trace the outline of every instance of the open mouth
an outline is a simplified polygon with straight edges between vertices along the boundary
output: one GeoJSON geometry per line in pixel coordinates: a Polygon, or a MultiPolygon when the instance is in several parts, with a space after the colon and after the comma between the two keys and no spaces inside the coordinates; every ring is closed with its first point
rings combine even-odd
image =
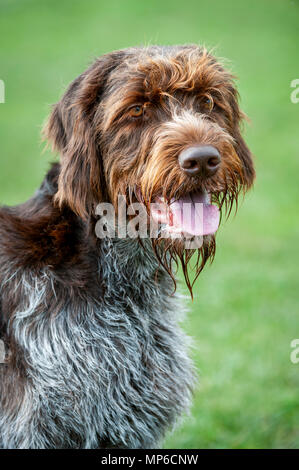
{"type": "Polygon", "coordinates": [[[164,230],[171,234],[181,235],[190,237],[197,236],[201,236],[214,234],[217,230],[219,226],[220,214],[218,207],[212,204],[210,194],[203,189],[198,191],[189,193],[182,197],[176,200],[166,201],[161,197],[157,197],[151,207],[151,215],[155,222],[163,225],[164,230]]]}

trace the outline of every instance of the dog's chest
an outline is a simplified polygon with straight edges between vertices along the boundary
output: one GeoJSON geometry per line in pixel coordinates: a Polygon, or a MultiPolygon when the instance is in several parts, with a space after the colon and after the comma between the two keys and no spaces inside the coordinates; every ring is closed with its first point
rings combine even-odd
{"type": "Polygon", "coordinates": [[[49,277],[24,282],[23,287],[27,294],[27,305],[16,314],[13,326],[15,338],[24,351],[27,365],[28,383],[28,392],[32,400],[32,415],[28,417],[32,425],[50,427],[50,434],[57,436],[56,446],[71,446],[96,447],[107,441],[117,446],[150,446],[160,438],[163,432],[188,405],[192,380],[191,367],[186,351],[185,338],[177,323],[177,315],[181,309],[178,299],[170,297],[168,292],[169,284],[163,280],[159,283],[146,273],[145,265],[139,270],[133,266],[116,271],[109,262],[109,268],[104,268],[101,274],[106,280],[105,296],[98,298],[84,293],[73,300],[69,298],[63,304],[54,291],[51,303],[49,293],[51,281],[49,277]],[[52,307],[56,313],[52,315],[52,307]]]}

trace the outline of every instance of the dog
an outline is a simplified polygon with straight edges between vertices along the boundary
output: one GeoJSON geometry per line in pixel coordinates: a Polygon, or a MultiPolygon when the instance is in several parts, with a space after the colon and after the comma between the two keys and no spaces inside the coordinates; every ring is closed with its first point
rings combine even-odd
{"type": "Polygon", "coordinates": [[[61,99],[53,108],[43,133],[61,159],[51,167],[40,188],[30,200],[16,207],[2,207],[0,211],[0,271],[1,291],[0,336],[5,345],[5,360],[0,365],[0,448],[153,448],[160,445],[166,433],[189,408],[195,382],[195,370],[188,356],[189,341],[179,326],[184,309],[175,287],[175,269],[179,264],[191,293],[194,281],[208,260],[213,258],[220,212],[230,213],[240,194],[246,192],[253,184],[255,173],[252,155],[241,135],[240,127],[245,115],[240,111],[234,77],[209,51],[196,45],[135,47],[112,52],[98,58],[86,71],[73,81],[61,99]],[[96,226],[99,220],[97,208],[102,203],[110,203],[116,210],[120,194],[127,204],[142,203],[149,219],[162,229],[155,238],[96,236],[96,226]],[[201,204],[203,221],[199,229],[180,219],[182,203],[191,205],[191,217],[195,214],[195,204],[201,204]],[[200,246],[187,250],[185,244],[187,234],[202,241],[200,246]],[[194,279],[187,273],[193,253],[197,253],[194,279]]]}

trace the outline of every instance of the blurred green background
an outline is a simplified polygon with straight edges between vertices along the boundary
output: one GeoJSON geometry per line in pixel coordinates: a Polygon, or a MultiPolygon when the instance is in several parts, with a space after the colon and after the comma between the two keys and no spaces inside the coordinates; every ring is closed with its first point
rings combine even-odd
{"type": "Polygon", "coordinates": [[[199,279],[185,328],[195,339],[194,358],[200,374],[200,386],[195,397],[191,415],[166,440],[165,447],[190,448],[299,448],[299,366],[290,362],[290,340],[299,337],[299,311],[298,252],[299,232],[298,213],[299,191],[299,105],[290,101],[291,81],[299,77],[299,6],[297,1],[281,0],[253,0],[249,1],[201,0],[100,1],[36,0],[0,0],[0,77],[6,84],[6,104],[0,104],[0,202],[6,204],[19,203],[29,197],[39,185],[52,157],[49,153],[43,153],[39,135],[41,126],[49,110],[49,105],[57,100],[68,83],[85,69],[96,56],[114,49],[151,43],[167,44],[198,43],[216,47],[216,55],[230,59],[232,71],[238,75],[242,107],[252,120],[246,130],[247,142],[256,156],[257,178],[254,190],[245,199],[236,218],[232,218],[219,230],[217,253],[214,264],[206,269],[199,279]]]}

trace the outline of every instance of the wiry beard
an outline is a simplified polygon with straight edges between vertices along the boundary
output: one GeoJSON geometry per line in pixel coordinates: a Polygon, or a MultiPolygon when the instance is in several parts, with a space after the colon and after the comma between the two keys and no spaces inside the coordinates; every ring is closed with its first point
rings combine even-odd
{"type": "MultiPolygon", "coordinates": [[[[212,263],[214,259],[216,250],[216,239],[215,235],[203,235],[201,247],[197,248],[186,249],[186,240],[183,235],[177,238],[168,238],[164,236],[159,236],[155,238],[151,238],[151,243],[153,251],[160,265],[166,271],[173,281],[175,293],[177,283],[175,276],[179,269],[181,268],[186,285],[190,293],[193,300],[193,288],[197,279],[208,261],[212,263]]],[[[228,218],[234,208],[236,212],[238,204],[238,197],[242,188],[240,185],[226,187],[222,192],[211,194],[211,202],[217,205],[220,210],[221,218],[228,218]]],[[[142,202],[147,209],[148,216],[150,217],[150,205],[152,201],[145,201],[141,196],[136,187],[127,188],[126,195],[127,205],[137,201],[142,202]]],[[[142,246],[142,239],[140,241],[142,246]]]]}
{"type": "MultiPolygon", "coordinates": [[[[151,241],[153,251],[160,264],[173,280],[175,292],[176,288],[176,282],[175,275],[180,266],[186,283],[193,299],[193,287],[199,275],[208,261],[213,262],[216,250],[216,240],[215,235],[203,236],[201,247],[192,249],[186,249],[185,240],[183,236],[174,239],[162,237],[152,238],[151,241]]],[[[246,191],[245,185],[240,182],[240,174],[228,173],[219,186],[208,182],[194,182],[193,185],[187,183],[177,187],[175,191],[171,190],[168,192],[166,186],[163,188],[165,199],[169,204],[172,199],[178,199],[191,190],[198,189],[199,186],[210,194],[211,199],[211,203],[217,205],[220,211],[220,219],[228,218],[232,212],[236,212],[238,207],[238,199],[241,193],[246,191]]],[[[129,203],[137,200],[145,205],[145,206],[150,217],[150,204],[153,202],[155,195],[154,191],[147,201],[135,187],[127,190],[127,199],[129,203]]]]}
{"type": "Polygon", "coordinates": [[[184,241],[180,239],[172,240],[174,239],[156,238],[151,240],[154,253],[158,260],[160,265],[163,267],[172,279],[174,284],[174,292],[176,289],[176,282],[175,275],[178,270],[179,266],[181,266],[185,281],[193,300],[193,286],[208,260],[213,261],[215,255],[216,247],[215,236],[210,235],[206,237],[205,236],[201,247],[197,249],[185,249],[184,241]],[[191,261],[194,255],[196,256],[194,264],[191,269],[190,267],[191,261]]]}

